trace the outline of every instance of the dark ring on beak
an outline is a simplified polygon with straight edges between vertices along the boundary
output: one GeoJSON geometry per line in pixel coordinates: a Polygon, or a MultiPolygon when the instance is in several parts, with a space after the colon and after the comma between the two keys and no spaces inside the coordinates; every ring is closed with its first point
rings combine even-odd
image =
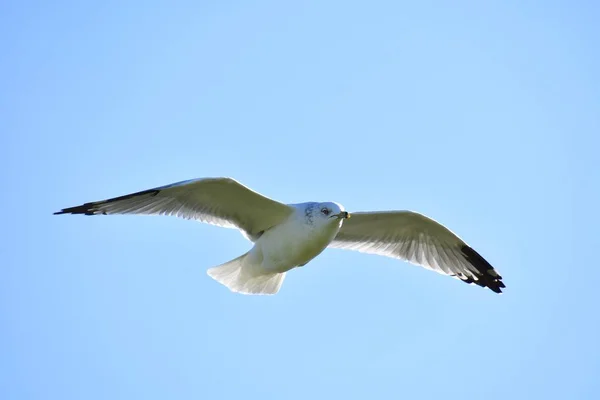
{"type": "Polygon", "coordinates": [[[332,218],[336,217],[342,219],[348,219],[350,218],[350,214],[346,211],[343,211],[337,214],[333,214],[328,218],[332,218]]]}

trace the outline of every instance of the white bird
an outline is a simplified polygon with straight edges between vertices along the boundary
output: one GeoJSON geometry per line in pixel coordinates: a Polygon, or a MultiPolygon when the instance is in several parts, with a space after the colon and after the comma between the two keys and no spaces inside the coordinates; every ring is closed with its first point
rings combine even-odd
{"type": "Polygon", "coordinates": [[[118,197],[63,209],[53,214],[82,214],[86,215],[131,214],[170,215],[240,230],[254,245],[248,252],[228,262],[208,270],[207,274],[234,292],[249,294],[274,294],[278,292],[287,272],[294,268],[304,266],[328,247],[347,249],[397,258],[461,280],[467,283],[486,287],[499,294],[504,286],[502,278],[486,260],[450,230],[426,216],[410,211],[358,212],[350,214],[339,204],[334,202],[311,202],[287,205],[268,198],[250,189],[231,178],[201,178],[176,183],[118,197]]]}

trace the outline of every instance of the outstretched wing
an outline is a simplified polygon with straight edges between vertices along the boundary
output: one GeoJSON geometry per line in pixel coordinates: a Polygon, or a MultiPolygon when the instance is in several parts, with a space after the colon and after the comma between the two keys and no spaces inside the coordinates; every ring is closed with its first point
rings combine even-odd
{"type": "Polygon", "coordinates": [[[86,215],[131,214],[168,215],[189,219],[193,219],[212,224],[230,228],[238,228],[251,238],[259,236],[262,232],[281,222],[294,211],[291,207],[268,198],[250,189],[231,178],[201,178],[172,184],[101,201],[86,203],[82,205],[63,209],[53,214],[82,214],[86,215]]]}
{"type": "Polygon", "coordinates": [[[474,283],[480,286],[488,288],[497,293],[501,293],[501,288],[505,287],[502,278],[486,260],[456,235],[444,226],[433,220],[418,213],[407,211],[390,211],[386,212],[363,212],[351,213],[351,218],[345,220],[339,232],[329,247],[355,250],[361,252],[375,254],[402,259],[446,275],[455,277],[467,283],[474,283]]]}

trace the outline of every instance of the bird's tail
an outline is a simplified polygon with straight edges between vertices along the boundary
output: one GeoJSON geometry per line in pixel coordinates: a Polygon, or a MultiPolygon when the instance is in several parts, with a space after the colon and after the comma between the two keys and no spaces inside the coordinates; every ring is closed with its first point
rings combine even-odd
{"type": "Polygon", "coordinates": [[[219,266],[211,268],[207,271],[208,275],[234,292],[245,294],[270,295],[274,294],[278,292],[285,277],[285,273],[275,273],[267,272],[262,268],[261,263],[254,260],[250,252],[219,266]]]}

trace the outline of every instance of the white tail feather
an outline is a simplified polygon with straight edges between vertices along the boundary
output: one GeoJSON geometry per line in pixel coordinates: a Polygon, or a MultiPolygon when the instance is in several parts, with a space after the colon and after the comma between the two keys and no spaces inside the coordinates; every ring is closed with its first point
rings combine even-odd
{"type": "Polygon", "coordinates": [[[253,263],[248,253],[247,253],[235,259],[216,267],[211,268],[207,271],[208,275],[234,292],[245,294],[260,294],[265,295],[270,294],[274,294],[278,292],[285,277],[285,273],[270,273],[263,270],[260,264],[253,263]]]}

